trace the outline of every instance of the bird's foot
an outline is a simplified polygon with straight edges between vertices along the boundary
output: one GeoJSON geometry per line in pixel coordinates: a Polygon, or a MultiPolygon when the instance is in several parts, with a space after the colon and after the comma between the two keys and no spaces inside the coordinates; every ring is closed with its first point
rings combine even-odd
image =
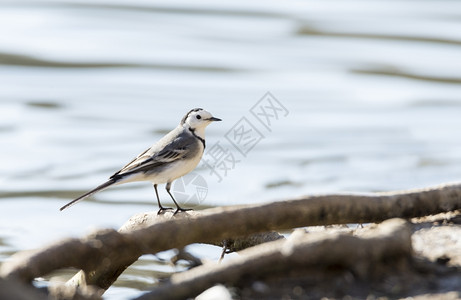
{"type": "Polygon", "coordinates": [[[168,210],[172,210],[174,208],[167,207],[163,207],[161,206],[157,214],[157,215],[164,214],[164,212],[168,210]]]}
{"type": "Polygon", "coordinates": [[[176,211],[174,212],[173,216],[177,214],[179,212],[193,211],[192,210],[194,209],[184,209],[180,207],[177,207],[176,211]]]}

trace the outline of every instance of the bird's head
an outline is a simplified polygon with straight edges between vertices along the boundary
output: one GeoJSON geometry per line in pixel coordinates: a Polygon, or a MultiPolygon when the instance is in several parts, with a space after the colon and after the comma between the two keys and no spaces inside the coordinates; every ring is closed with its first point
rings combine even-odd
{"type": "Polygon", "coordinates": [[[183,126],[187,126],[191,129],[193,130],[198,129],[198,130],[203,129],[212,122],[217,121],[221,121],[221,119],[212,116],[212,114],[205,110],[200,108],[195,108],[188,112],[182,119],[180,124],[183,126]]]}

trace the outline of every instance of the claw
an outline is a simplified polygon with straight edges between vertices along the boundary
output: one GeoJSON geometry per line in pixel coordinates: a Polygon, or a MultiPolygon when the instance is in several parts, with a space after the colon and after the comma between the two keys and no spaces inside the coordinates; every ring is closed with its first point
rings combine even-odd
{"type": "Polygon", "coordinates": [[[173,215],[173,216],[177,214],[179,212],[193,211],[192,210],[194,209],[184,209],[178,206],[176,210],[173,215]]]}
{"type": "Polygon", "coordinates": [[[159,211],[158,211],[157,215],[163,214],[163,212],[168,210],[172,210],[173,208],[168,207],[164,208],[166,207],[160,207],[159,211]]]}

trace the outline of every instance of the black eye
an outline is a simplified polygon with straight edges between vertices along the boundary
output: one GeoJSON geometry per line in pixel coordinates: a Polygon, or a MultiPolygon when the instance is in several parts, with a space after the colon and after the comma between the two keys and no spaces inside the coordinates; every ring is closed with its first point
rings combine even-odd
{"type": "Polygon", "coordinates": [[[196,116],[197,119],[201,119],[201,116],[199,115],[196,116]]]}

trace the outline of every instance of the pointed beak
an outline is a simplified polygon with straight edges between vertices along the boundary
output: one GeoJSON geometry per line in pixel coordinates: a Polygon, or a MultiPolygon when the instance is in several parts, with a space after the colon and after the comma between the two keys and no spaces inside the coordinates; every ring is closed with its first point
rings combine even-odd
{"type": "Polygon", "coordinates": [[[210,121],[223,121],[221,119],[214,117],[212,117],[207,119],[210,121]]]}

